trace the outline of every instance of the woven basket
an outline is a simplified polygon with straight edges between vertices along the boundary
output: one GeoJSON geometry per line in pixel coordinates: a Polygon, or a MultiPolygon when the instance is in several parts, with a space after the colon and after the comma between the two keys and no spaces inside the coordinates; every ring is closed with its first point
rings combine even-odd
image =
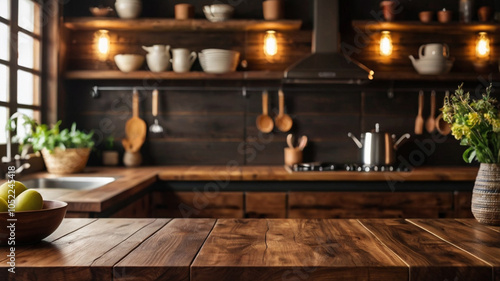
{"type": "Polygon", "coordinates": [[[480,166],[473,190],[471,211],[478,222],[490,225],[500,225],[500,164],[489,164],[481,163],[480,166]]]}
{"type": "Polygon", "coordinates": [[[49,173],[58,174],[67,174],[76,173],[82,171],[85,167],[87,163],[89,156],[90,152],[90,148],[74,148],[63,150],[59,148],[55,148],[51,154],[47,149],[42,149],[42,154],[44,161],[46,167],[49,173]]]}

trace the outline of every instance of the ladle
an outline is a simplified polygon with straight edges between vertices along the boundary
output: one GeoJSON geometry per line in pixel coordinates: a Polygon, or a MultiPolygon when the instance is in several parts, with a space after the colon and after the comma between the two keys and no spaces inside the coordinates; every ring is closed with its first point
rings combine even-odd
{"type": "Polygon", "coordinates": [[[293,123],[292,119],[289,115],[284,113],[284,94],[282,90],[280,88],[279,93],[279,113],[277,117],[275,119],[275,123],[278,129],[282,132],[288,132],[291,128],[293,123]]]}
{"type": "Polygon", "coordinates": [[[444,120],[443,119],[443,115],[441,112],[436,119],[436,128],[438,132],[442,135],[448,135],[451,131],[451,125],[444,120]]]}
{"type": "Polygon", "coordinates": [[[258,129],[262,132],[267,133],[271,132],[274,126],[274,124],[272,119],[268,114],[268,94],[267,90],[262,93],[262,114],[257,117],[256,121],[256,125],[258,129]]]}
{"type": "Polygon", "coordinates": [[[162,126],[160,125],[159,125],[157,117],[158,113],[158,90],[156,89],[154,89],[152,93],[152,114],[154,118],[154,122],[149,128],[150,132],[155,133],[163,133],[164,130],[162,126]]]}

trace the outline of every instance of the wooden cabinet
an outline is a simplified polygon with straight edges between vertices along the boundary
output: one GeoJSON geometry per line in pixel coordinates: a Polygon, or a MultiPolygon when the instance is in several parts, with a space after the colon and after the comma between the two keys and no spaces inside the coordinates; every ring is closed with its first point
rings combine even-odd
{"type": "Polygon", "coordinates": [[[287,192],[245,192],[245,218],[286,218],[287,216],[286,212],[287,208],[287,192]]]}
{"type": "Polygon", "coordinates": [[[300,191],[280,192],[214,192],[166,191],[156,190],[151,193],[152,211],[152,217],[187,218],[191,217],[202,218],[339,218],[467,218],[472,217],[470,209],[471,192],[454,192],[450,191],[436,192],[346,192],[332,191],[304,192],[300,191]]]}
{"type": "Polygon", "coordinates": [[[203,192],[181,191],[177,192],[157,191],[152,191],[153,217],[184,218],[243,218],[244,192],[203,192]]]}
{"type": "Polygon", "coordinates": [[[455,215],[455,217],[460,218],[472,218],[474,217],[471,211],[472,192],[455,191],[454,195],[455,215]]]}
{"type": "Polygon", "coordinates": [[[126,205],[114,213],[109,216],[115,218],[147,218],[151,217],[150,194],[148,193],[138,199],[126,205]]]}
{"type": "Polygon", "coordinates": [[[453,208],[453,192],[290,192],[288,196],[288,218],[398,218],[430,218],[451,217],[454,215],[453,208]]]}

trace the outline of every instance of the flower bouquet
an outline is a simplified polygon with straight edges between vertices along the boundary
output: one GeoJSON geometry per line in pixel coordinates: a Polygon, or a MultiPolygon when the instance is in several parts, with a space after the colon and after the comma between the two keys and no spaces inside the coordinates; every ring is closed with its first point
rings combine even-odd
{"type": "Polygon", "coordinates": [[[470,94],[464,92],[461,84],[452,96],[446,96],[442,110],[444,120],[451,124],[452,134],[457,140],[460,140],[460,144],[468,147],[463,154],[463,158],[468,164],[475,160],[481,163],[472,193],[472,201],[471,210],[476,220],[482,223],[494,225],[500,225],[500,119],[499,108],[497,100],[491,97],[492,86],[486,87],[486,92],[480,99],[471,99],[470,94]]]}

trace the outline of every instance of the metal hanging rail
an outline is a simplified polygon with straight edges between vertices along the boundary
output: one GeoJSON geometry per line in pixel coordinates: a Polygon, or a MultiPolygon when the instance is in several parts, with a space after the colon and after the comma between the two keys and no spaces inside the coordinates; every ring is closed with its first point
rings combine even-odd
{"type": "Polygon", "coordinates": [[[260,87],[235,86],[229,87],[208,87],[176,86],[160,86],[156,87],[152,86],[93,86],[90,93],[91,97],[95,99],[100,97],[100,91],[132,91],[135,89],[139,91],[150,91],[154,90],[175,91],[198,91],[202,90],[213,91],[241,91],[242,95],[246,96],[248,91],[278,90],[281,88],[276,86],[260,87]]]}

